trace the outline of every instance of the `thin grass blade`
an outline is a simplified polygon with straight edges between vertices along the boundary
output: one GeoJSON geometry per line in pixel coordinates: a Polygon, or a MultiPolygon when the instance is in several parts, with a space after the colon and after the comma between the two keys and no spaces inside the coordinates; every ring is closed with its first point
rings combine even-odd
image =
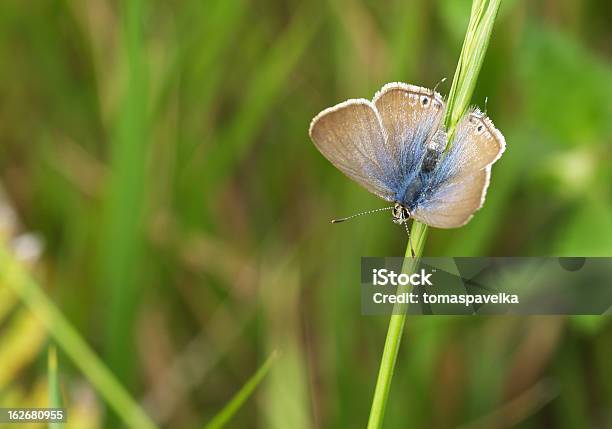
{"type": "MultiPolygon", "coordinates": [[[[50,345],[48,352],[48,384],[49,406],[51,408],[63,408],[63,402],[60,385],[57,355],[57,351],[55,345],[50,345]]],[[[64,429],[64,423],[49,423],[49,429],[64,429]]]]}
{"type": "Polygon", "coordinates": [[[256,372],[245,384],[240,390],[213,419],[208,424],[204,426],[204,429],[218,429],[224,427],[238,411],[255,390],[267,374],[275,360],[277,359],[278,354],[275,350],[256,372]]]}

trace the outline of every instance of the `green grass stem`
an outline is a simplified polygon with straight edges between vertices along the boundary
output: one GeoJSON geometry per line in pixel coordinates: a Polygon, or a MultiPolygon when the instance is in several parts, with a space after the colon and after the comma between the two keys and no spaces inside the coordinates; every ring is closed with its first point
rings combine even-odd
{"type": "MultiPolygon", "coordinates": [[[[367,429],[377,428],[381,428],[389,392],[406,318],[403,306],[398,305],[394,307],[393,314],[391,315],[381,361],[369,418],[367,429]]],[[[402,272],[411,272],[422,255],[428,230],[427,225],[414,221],[411,230],[411,235],[415,254],[415,258],[412,258],[410,246],[407,246],[405,254],[405,261],[402,268],[402,272]]],[[[399,289],[397,293],[402,293],[399,289]]]]}
{"type": "MultiPolygon", "coordinates": [[[[472,6],[470,20],[451,88],[444,123],[451,137],[459,120],[466,111],[469,105],[488,45],[495,19],[501,0],[474,0],[472,6]]],[[[367,429],[377,429],[382,427],[384,416],[392,379],[406,319],[405,305],[395,306],[390,320],[372,403],[367,429]]],[[[427,225],[414,221],[411,230],[411,236],[416,257],[411,257],[410,243],[408,243],[405,254],[406,259],[402,268],[402,272],[412,272],[422,254],[428,229],[427,225]]]]}

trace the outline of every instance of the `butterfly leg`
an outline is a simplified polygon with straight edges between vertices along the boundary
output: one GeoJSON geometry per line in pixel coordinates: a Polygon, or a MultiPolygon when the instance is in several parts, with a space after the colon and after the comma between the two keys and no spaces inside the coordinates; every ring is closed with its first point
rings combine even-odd
{"type": "Polygon", "coordinates": [[[413,258],[415,258],[416,255],[413,246],[410,231],[408,226],[408,222],[407,219],[404,223],[405,227],[408,237],[408,245],[409,245],[412,257],[413,258]]]}

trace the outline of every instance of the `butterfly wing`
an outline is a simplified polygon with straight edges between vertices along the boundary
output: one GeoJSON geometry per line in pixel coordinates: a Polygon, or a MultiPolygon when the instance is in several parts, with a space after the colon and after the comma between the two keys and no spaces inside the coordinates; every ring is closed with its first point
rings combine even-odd
{"type": "Polygon", "coordinates": [[[419,172],[421,163],[434,134],[439,129],[444,109],[444,103],[440,94],[428,89],[402,83],[389,83],[377,92],[372,102],[364,99],[349,100],[323,111],[312,120],[309,133],[315,145],[323,155],[347,176],[359,183],[371,192],[388,201],[401,201],[406,189],[419,172]]]}
{"type": "Polygon", "coordinates": [[[418,204],[412,215],[416,219],[431,226],[441,228],[455,228],[463,225],[470,220],[474,212],[483,205],[490,178],[491,165],[500,158],[505,149],[505,141],[503,136],[494,126],[491,120],[478,110],[471,110],[463,117],[458,126],[449,151],[440,161],[433,174],[432,180],[423,200],[418,204]]]}
{"type": "Polygon", "coordinates": [[[392,176],[389,154],[386,149],[386,135],[379,115],[375,107],[369,100],[361,99],[353,99],[339,104],[323,111],[312,120],[309,132],[310,136],[318,150],[335,166],[346,175],[376,195],[388,201],[393,201],[392,176]]]}
{"type": "Polygon", "coordinates": [[[387,84],[375,95],[373,102],[379,112],[387,137],[385,144],[385,150],[390,156],[394,171],[395,189],[397,194],[395,199],[400,201],[404,190],[418,172],[428,145],[432,140],[433,136],[440,127],[445,106],[444,102],[440,94],[429,89],[403,83],[396,82],[387,84]]]}

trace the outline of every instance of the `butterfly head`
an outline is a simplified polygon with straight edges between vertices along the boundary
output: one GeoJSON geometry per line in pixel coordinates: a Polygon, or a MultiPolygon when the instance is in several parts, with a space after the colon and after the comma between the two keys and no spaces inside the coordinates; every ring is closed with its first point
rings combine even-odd
{"type": "Polygon", "coordinates": [[[401,204],[396,202],[393,208],[392,212],[393,222],[398,225],[405,224],[410,219],[411,215],[410,211],[406,207],[401,204]]]}

